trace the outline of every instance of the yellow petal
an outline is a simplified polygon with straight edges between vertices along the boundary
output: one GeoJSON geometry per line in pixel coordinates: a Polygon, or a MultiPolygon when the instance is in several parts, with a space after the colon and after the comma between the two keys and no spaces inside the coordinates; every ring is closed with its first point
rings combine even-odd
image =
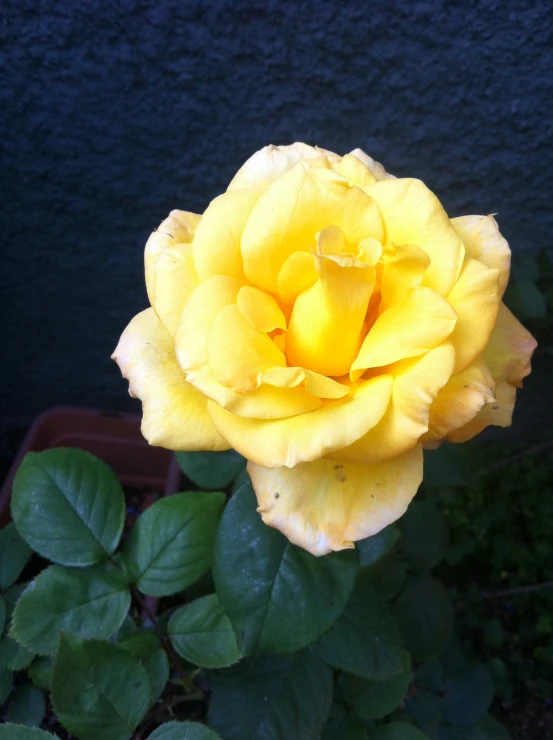
{"type": "Polygon", "coordinates": [[[350,394],[350,388],[346,385],[326,376],[305,369],[300,367],[278,367],[265,372],[262,377],[263,382],[267,383],[276,387],[291,387],[304,386],[308,392],[319,398],[330,399],[338,399],[350,394]]]}
{"type": "Polygon", "coordinates": [[[340,160],[334,164],[333,169],[347,179],[350,185],[355,185],[362,188],[376,182],[376,178],[366,164],[354,154],[347,154],[340,160]]]}
{"type": "Polygon", "coordinates": [[[355,258],[321,254],[316,256],[319,279],[313,286],[299,295],[295,302],[289,324],[286,342],[286,354],[290,364],[297,365],[327,376],[340,376],[348,373],[352,363],[358,353],[364,335],[364,320],[375,280],[375,269],[355,258]]]}
{"type": "Polygon", "coordinates": [[[198,285],[198,277],[194,263],[193,248],[191,243],[196,229],[201,217],[195,214],[174,210],[149,237],[145,250],[145,272],[147,292],[150,303],[170,333],[174,334],[183,307],[191,292],[198,285]]]}
{"type": "Polygon", "coordinates": [[[420,247],[429,255],[431,262],[425,274],[424,284],[444,296],[448,294],[460,272],[464,255],[464,248],[461,240],[452,225],[438,199],[421,181],[413,179],[382,180],[364,190],[377,201],[383,215],[389,240],[394,244],[413,244],[420,247]]]}
{"type": "Polygon", "coordinates": [[[242,286],[238,294],[237,301],[237,305],[243,315],[253,328],[260,332],[268,333],[278,328],[282,329],[286,329],[286,320],[274,297],[252,286],[242,286]]]}
{"type": "Polygon", "coordinates": [[[303,387],[275,387],[264,383],[250,393],[239,393],[219,383],[214,376],[209,366],[204,366],[193,373],[191,383],[204,395],[232,413],[245,418],[262,419],[277,419],[307,413],[321,407],[322,401],[303,387]]]}
{"type": "Polygon", "coordinates": [[[490,425],[503,427],[507,427],[511,425],[512,417],[516,394],[516,388],[509,383],[505,382],[498,384],[495,391],[496,396],[495,401],[485,404],[482,408],[476,415],[472,421],[448,434],[447,439],[452,442],[459,443],[464,442],[472,438],[478,434],[485,428],[490,425]]]}
{"type": "Polygon", "coordinates": [[[302,143],[297,142],[291,145],[280,146],[268,145],[251,156],[236,174],[228,187],[229,191],[256,185],[266,185],[276,179],[301,161],[319,160],[322,156],[329,161],[339,161],[340,157],[332,152],[302,143]]]}
{"type": "Polygon", "coordinates": [[[208,336],[214,321],[219,311],[227,305],[235,303],[239,288],[237,281],[230,277],[222,275],[215,275],[199,285],[191,294],[182,313],[175,336],[176,353],[179,363],[184,370],[190,371],[202,366],[207,362],[206,351],[208,336]]]}
{"type": "Polygon", "coordinates": [[[231,276],[241,283],[244,283],[240,242],[245,225],[262,191],[258,188],[253,187],[223,194],[211,202],[203,215],[194,239],[194,259],[201,282],[216,274],[231,276]]]}
{"type": "Polygon", "coordinates": [[[207,351],[208,362],[215,377],[222,384],[236,391],[246,393],[252,391],[260,385],[262,374],[273,367],[286,366],[286,358],[267,335],[255,330],[244,317],[237,305],[230,305],[220,310],[214,321],[208,338],[207,351]]]}
{"type": "Polygon", "coordinates": [[[499,295],[503,296],[509,277],[511,254],[508,243],[499,231],[498,225],[493,216],[478,216],[470,215],[451,219],[451,223],[463,241],[467,255],[481,262],[491,268],[497,268],[499,272],[499,295]]]}
{"type": "Polygon", "coordinates": [[[421,357],[400,362],[385,369],[394,375],[394,382],[390,404],[381,421],[363,437],[348,447],[331,454],[332,458],[337,460],[364,463],[388,459],[400,454],[413,447],[428,428],[431,405],[441,389],[445,386],[449,379],[455,363],[455,352],[451,342],[446,342],[421,357]]]}
{"type": "Polygon", "coordinates": [[[522,387],[522,379],[530,373],[531,368],[530,361],[537,344],[536,340],[532,336],[520,323],[502,302],[499,308],[496,322],[488,344],[484,351],[484,357],[497,383],[506,381],[518,387],[522,387]]]}
{"type": "Polygon", "coordinates": [[[421,285],[426,270],[430,263],[430,259],[426,252],[416,245],[407,244],[394,246],[383,254],[383,267],[380,290],[381,294],[380,312],[392,304],[401,302],[407,298],[410,292],[421,285]]]}
{"type": "Polygon", "coordinates": [[[450,432],[463,426],[472,420],[484,405],[495,401],[494,389],[495,383],[486,362],[481,356],[461,372],[453,375],[437,396],[430,408],[430,419],[428,431],[422,438],[423,443],[445,438],[450,432]]]}
{"type": "Polygon", "coordinates": [[[278,292],[278,276],[285,262],[293,252],[315,250],[317,233],[329,225],[335,225],[343,231],[348,244],[353,247],[366,238],[373,238],[381,242],[384,235],[382,220],[377,204],[359,188],[349,186],[347,180],[331,170],[308,166],[305,162],[301,162],[272,183],[260,198],[250,215],[242,236],[241,248],[244,260],[244,271],[249,280],[258,287],[273,293],[278,292]]]}
{"type": "Polygon", "coordinates": [[[267,469],[249,461],[248,468],[259,505],[258,509],[265,523],[280,530],[292,542],[318,556],[352,547],[355,541],[375,534],[403,515],[422,481],[423,456],[421,446],[417,446],[410,451],[389,461],[367,465],[350,463],[338,464],[329,460],[318,460],[298,465],[292,469],[285,467],[267,469]]]}
{"type": "Polygon", "coordinates": [[[356,379],[365,369],[387,365],[403,359],[424,354],[444,341],[452,332],[455,326],[456,314],[447,301],[434,291],[426,287],[414,289],[402,303],[392,305],[379,316],[366,337],[358,355],[352,365],[352,379],[356,379]]]}
{"type": "Polygon", "coordinates": [[[459,372],[469,365],[482,351],[487,344],[496,320],[500,300],[498,293],[498,270],[494,268],[488,268],[478,261],[468,257],[465,261],[463,268],[458,280],[447,298],[448,303],[452,306],[457,314],[457,321],[450,339],[455,343],[456,355],[455,373],[459,372]]]}
{"type": "Polygon", "coordinates": [[[284,304],[292,304],[300,293],[308,288],[315,283],[318,278],[318,274],[315,265],[315,258],[314,254],[310,252],[298,251],[290,255],[283,265],[278,275],[277,282],[278,294],[284,304]]]}
{"type": "Polygon", "coordinates": [[[216,427],[236,450],[250,460],[265,467],[295,466],[299,463],[317,459],[325,454],[350,444],[363,435],[379,421],[386,409],[391,392],[392,376],[383,375],[360,384],[352,396],[326,403],[322,408],[302,415],[274,421],[253,420],[241,418],[209,401],[208,410],[216,427]]]}
{"type": "Polygon", "coordinates": [[[123,333],[112,357],[117,362],[124,377],[129,380],[129,393],[142,400],[143,408],[142,433],[151,445],[165,447],[172,450],[226,450],[230,447],[215,429],[206,409],[207,399],[185,380],[184,374],[176,360],[172,337],[157,317],[153,309],[148,309],[135,316],[123,333]]]}
{"type": "Polygon", "coordinates": [[[368,168],[375,178],[378,181],[390,179],[396,179],[395,176],[387,172],[383,166],[383,165],[376,161],[362,150],[363,149],[355,148],[350,154],[356,157],[368,168]]]}

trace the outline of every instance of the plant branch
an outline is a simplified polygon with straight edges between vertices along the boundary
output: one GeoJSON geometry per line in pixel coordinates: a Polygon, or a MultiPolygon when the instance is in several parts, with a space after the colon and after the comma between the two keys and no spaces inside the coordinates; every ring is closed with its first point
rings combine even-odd
{"type": "Polygon", "coordinates": [[[549,581],[547,582],[512,588],[494,592],[483,592],[483,595],[487,598],[500,598],[522,594],[531,593],[551,589],[553,588],[553,581],[549,581]]]}
{"type": "Polygon", "coordinates": [[[552,439],[524,449],[518,453],[487,467],[479,470],[475,473],[474,477],[487,474],[495,470],[500,469],[528,456],[542,451],[544,449],[553,445],[553,439],[552,439]]]}
{"type": "Polygon", "coordinates": [[[168,638],[160,628],[156,618],[144,598],[135,585],[131,584],[131,588],[134,596],[147,616],[151,623],[163,649],[166,653],[171,663],[173,664],[182,680],[186,685],[188,682],[188,678],[184,672],[173,650],[168,638]]]}

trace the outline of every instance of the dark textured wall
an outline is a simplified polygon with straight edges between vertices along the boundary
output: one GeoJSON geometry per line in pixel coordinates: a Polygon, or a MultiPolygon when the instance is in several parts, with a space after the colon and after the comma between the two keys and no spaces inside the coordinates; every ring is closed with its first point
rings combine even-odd
{"type": "Polygon", "coordinates": [[[263,144],[304,140],[342,153],[360,146],[396,173],[421,177],[439,194],[451,214],[499,212],[499,223],[515,250],[550,246],[553,223],[551,203],[553,59],[551,0],[455,1],[424,0],[275,2],[152,0],[5,0],[0,5],[1,226],[3,259],[1,271],[4,424],[25,421],[45,407],[62,402],[118,408],[127,405],[125,384],[108,358],[126,321],[146,304],[141,253],[148,235],[173,206],[199,212],[222,190],[242,161],[263,144]]]}

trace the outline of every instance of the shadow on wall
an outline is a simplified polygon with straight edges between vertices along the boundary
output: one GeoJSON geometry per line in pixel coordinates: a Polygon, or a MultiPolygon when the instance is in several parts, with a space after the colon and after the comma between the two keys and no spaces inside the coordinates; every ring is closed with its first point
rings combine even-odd
{"type": "Polygon", "coordinates": [[[394,3],[355,1],[342,8],[334,1],[311,3],[134,1],[74,3],[52,0],[7,0],[0,11],[4,71],[0,78],[0,101],[4,122],[1,168],[3,242],[6,256],[0,279],[9,310],[1,343],[6,357],[2,424],[25,423],[40,410],[59,403],[129,409],[125,386],[109,356],[126,321],[146,305],[141,254],[149,232],[175,207],[200,212],[223,190],[237,168],[255,150],[266,144],[304,140],[342,153],[360,145],[397,174],[418,176],[437,192],[451,214],[499,212],[499,224],[515,250],[544,247],[553,231],[553,216],[545,181],[552,169],[552,84],[549,4],[519,1],[510,11],[483,0],[471,7],[462,2],[394,3]]]}

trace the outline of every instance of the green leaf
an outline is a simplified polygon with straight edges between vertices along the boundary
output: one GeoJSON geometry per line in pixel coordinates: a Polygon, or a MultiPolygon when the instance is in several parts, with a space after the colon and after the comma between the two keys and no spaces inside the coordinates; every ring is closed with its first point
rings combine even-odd
{"type": "Polygon", "coordinates": [[[219,735],[205,725],[195,722],[170,722],[161,726],[150,735],[148,740],[221,740],[219,735]]]}
{"type": "Polygon", "coordinates": [[[7,715],[8,720],[13,723],[34,727],[38,727],[41,723],[45,713],[45,699],[41,690],[28,685],[20,685],[11,696],[8,704],[7,715]]]}
{"type": "Polygon", "coordinates": [[[386,527],[378,533],[357,542],[356,545],[360,555],[360,566],[364,567],[372,565],[378,561],[391,550],[397,541],[399,536],[399,532],[396,526],[392,524],[386,527]]]}
{"type": "Polygon", "coordinates": [[[427,662],[420,665],[415,672],[414,679],[414,684],[418,687],[431,691],[437,692],[441,690],[443,686],[443,669],[441,661],[438,658],[427,662]]]}
{"type": "Polygon", "coordinates": [[[442,726],[439,731],[438,740],[511,740],[511,736],[504,726],[491,716],[487,715],[474,725],[457,727],[447,726],[442,726]]]}
{"type": "Polygon", "coordinates": [[[7,610],[6,603],[3,597],[0,594],[0,637],[4,636],[3,635],[6,624],[6,620],[7,610]]]}
{"type": "Polygon", "coordinates": [[[505,302],[512,312],[523,319],[530,318],[545,318],[547,313],[547,305],[544,296],[538,287],[532,282],[528,280],[522,280],[510,284],[506,290],[504,298],[505,302]]]}
{"type": "Polygon", "coordinates": [[[448,528],[443,514],[429,503],[414,500],[410,504],[406,513],[398,522],[401,533],[401,547],[411,566],[417,570],[426,570],[435,567],[445,555],[448,544],[448,528]]]}
{"type": "MultiPolygon", "coordinates": [[[[29,666],[35,655],[7,634],[6,633],[0,640],[0,665],[4,665],[13,670],[21,670],[29,666]]],[[[4,598],[6,606],[6,624],[9,625],[12,619],[12,615],[17,601],[28,584],[24,583],[14,585],[4,594],[4,598]]]]}
{"type": "Polygon", "coordinates": [[[210,490],[218,490],[226,488],[245,468],[247,460],[233,450],[222,452],[175,452],[176,457],[181,469],[190,480],[203,489],[210,490]]]}
{"type": "Polygon", "coordinates": [[[456,725],[469,725],[481,719],[486,713],[493,699],[494,691],[493,682],[486,666],[479,664],[460,669],[447,676],[444,683],[444,692],[443,715],[446,722],[456,725]]]}
{"type": "Polygon", "coordinates": [[[321,740],[368,740],[368,735],[367,730],[361,720],[353,715],[348,715],[340,704],[335,704],[330,717],[324,728],[321,740]]]}
{"type": "Polygon", "coordinates": [[[410,695],[406,699],[404,708],[408,715],[414,720],[424,733],[434,740],[438,738],[438,733],[442,725],[443,717],[442,711],[443,707],[443,698],[435,694],[424,689],[417,689],[410,695]]]}
{"type": "Polygon", "coordinates": [[[186,492],[170,496],[155,503],[140,516],[124,547],[124,560],[131,579],[143,593],[153,596],[165,596],[177,593],[196,581],[211,565],[216,529],[225,500],[224,493],[213,493],[186,492]]]}
{"type": "Polygon", "coordinates": [[[387,724],[381,725],[374,730],[370,736],[370,740],[428,740],[426,735],[409,723],[403,722],[392,722],[387,724]]]}
{"type": "Polygon", "coordinates": [[[437,450],[424,450],[424,480],[426,484],[441,486],[457,486],[464,485],[467,481],[468,477],[466,473],[463,459],[458,450],[462,446],[444,443],[437,450]]]}
{"type": "Polygon", "coordinates": [[[12,671],[6,667],[0,664],[0,705],[4,703],[9,694],[11,690],[13,677],[12,671]]]}
{"type": "Polygon", "coordinates": [[[128,651],[106,642],[96,641],[82,641],[71,636],[62,634],[55,660],[52,678],[52,696],[54,711],[65,728],[82,740],[129,740],[135,728],[148,709],[151,693],[151,688],[146,670],[128,651]]]}
{"type": "Polygon", "coordinates": [[[10,523],[0,531],[0,590],[5,590],[13,585],[22,572],[32,553],[32,551],[19,535],[13,523],[10,523]]]}
{"type": "Polygon", "coordinates": [[[213,690],[208,715],[209,724],[227,740],[243,740],[256,737],[260,740],[279,739],[317,740],[329,713],[332,696],[332,673],[316,655],[308,650],[288,657],[262,658],[252,662],[243,662],[216,675],[213,680],[213,690]]]}
{"type": "Polygon", "coordinates": [[[404,652],[400,646],[401,640],[395,621],[387,605],[376,592],[358,585],[341,615],[329,631],[316,643],[315,648],[321,657],[333,667],[368,679],[382,680],[401,673],[403,668],[403,656],[404,652]]]}
{"type": "Polygon", "coordinates": [[[166,685],[169,678],[169,666],[167,656],[158,639],[153,633],[145,632],[135,632],[122,639],[118,644],[122,648],[129,651],[135,658],[139,660],[146,670],[149,678],[151,689],[150,705],[154,704],[161,695],[166,685]]]}
{"type": "Polygon", "coordinates": [[[400,704],[408,689],[411,678],[411,664],[408,652],[403,651],[401,673],[382,681],[369,681],[349,675],[342,676],[341,685],[345,695],[357,714],[364,720],[382,718],[391,712],[400,704]]]}
{"type": "Polygon", "coordinates": [[[428,575],[420,575],[408,581],[394,605],[394,613],[406,640],[407,646],[415,660],[428,660],[438,657],[448,644],[453,632],[453,609],[448,591],[436,580],[428,575]]]}
{"type": "Polygon", "coordinates": [[[28,649],[41,655],[54,655],[61,631],[81,638],[107,638],[117,631],[129,610],[131,598],[127,582],[122,572],[112,566],[100,565],[78,570],[55,565],[42,572],[27,588],[19,600],[15,609],[10,636],[16,639],[28,649]]]}
{"type": "Polygon", "coordinates": [[[57,448],[38,453],[29,453],[25,458],[14,480],[11,509],[14,522],[20,535],[33,549],[44,557],[63,565],[74,566],[84,566],[104,561],[117,548],[124,524],[125,507],[123,491],[114,473],[105,463],[86,452],[75,449],[57,448]]]}
{"type": "Polygon", "coordinates": [[[257,502],[248,476],[235,492],[225,510],[218,530],[214,556],[213,573],[217,593],[237,635],[238,644],[244,654],[262,653],[285,654],[298,651],[315,641],[328,630],[341,613],[352,591],[358,566],[357,554],[353,552],[341,552],[317,558],[300,548],[293,545],[278,531],[265,525],[256,510],[257,502]]]}
{"type": "Polygon", "coordinates": [[[242,657],[230,622],[222,607],[216,594],[212,594],[201,598],[177,610],[170,619],[168,626],[168,634],[175,649],[181,657],[196,665],[208,668],[218,668],[230,666],[242,657]]]}
{"type": "Polygon", "coordinates": [[[51,740],[56,737],[58,737],[39,729],[22,726],[9,723],[7,724],[0,725],[0,740],[51,740]]]}
{"type": "Polygon", "coordinates": [[[50,691],[51,687],[51,677],[53,665],[53,660],[52,656],[38,656],[33,661],[29,667],[28,670],[29,675],[34,684],[39,688],[50,691]]]}
{"type": "Polygon", "coordinates": [[[399,592],[404,582],[407,569],[405,563],[398,555],[397,550],[392,550],[373,565],[366,568],[362,569],[357,580],[363,582],[368,587],[374,588],[382,598],[389,600],[396,596],[399,592]]]}

